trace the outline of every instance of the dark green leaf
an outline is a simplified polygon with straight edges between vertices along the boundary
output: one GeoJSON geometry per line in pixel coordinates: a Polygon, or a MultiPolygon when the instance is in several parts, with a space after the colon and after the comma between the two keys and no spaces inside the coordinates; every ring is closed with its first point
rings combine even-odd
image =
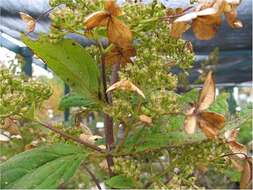
{"type": "Polygon", "coordinates": [[[59,109],[63,110],[71,107],[83,107],[92,108],[96,106],[96,103],[90,99],[88,98],[83,97],[85,96],[75,95],[66,95],[68,96],[64,96],[60,101],[59,105],[59,109]]]}
{"type": "Polygon", "coordinates": [[[32,49],[35,54],[39,57],[65,82],[78,93],[87,97],[96,97],[98,93],[98,89],[99,87],[98,83],[99,73],[96,63],[92,58],[85,50],[84,48],[74,41],[69,39],[64,39],[56,43],[50,43],[48,37],[42,35],[38,40],[34,41],[23,35],[23,41],[28,47],[32,49]]]}
{"type": "Polygon", "coordinates": [[[134,181],[130,178],[123,175],[119,175],[115,176],[105,181],[106,185],[107,185],[111,188],[125,189],[134,188],[135,186],[134,181]]]}
{"type": "Polygon", "coordinates": [[[62,183],[67,181],[73,175],[83,159],[87,156],[87,152],[80,148],[75,145],[63,144],[57,144],[34,149],[16,155],[0,165],[1,177],[1,189],[10,188],[29,189],[56,188],[62,183]]]}

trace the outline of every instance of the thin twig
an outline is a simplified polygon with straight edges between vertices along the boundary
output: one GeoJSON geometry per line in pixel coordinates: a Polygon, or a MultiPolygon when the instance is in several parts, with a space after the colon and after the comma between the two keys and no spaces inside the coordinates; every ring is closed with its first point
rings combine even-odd
{"type": "Polygon", "coordinates": [[[244,153],[238,153],[240,152],[236,153],[230,153],[219,156],[221,157],[216,158],[216,159],[225,157],[230,156],[236,155],[240,154],[244,156],[246,160],[248,157],[249,156],[244,153]]]}
{"type": "Polygon", "coordinates": [[[106,151],[102,149],[97,146],[84,141],[79,138],[75,137],[65,133],[60,130],[56,128],[55,128],[49,124],[45,124],[39,121],[35,121],[38,123],[48,129],[55,132],[56,133],[57,133],[63,137],[65,139],[74,141],[85,146],[89,148],[97,151],[103,153],[107,153],[106,151]]]}
{"type": "Polygon", "coordinates": [[[85,169],[87,172],[91,177],[94,182],[99,190],[101,190],[102,189],[97,178],[96,177],[86,165],[82,164],[82,165],[85,169]]]}

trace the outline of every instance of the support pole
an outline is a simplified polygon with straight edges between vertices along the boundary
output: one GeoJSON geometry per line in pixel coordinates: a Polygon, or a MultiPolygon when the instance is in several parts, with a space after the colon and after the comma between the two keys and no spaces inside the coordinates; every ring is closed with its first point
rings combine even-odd
{"type": "MultiPolygon", "coordinates": [[[[68,109],[65,109],[64,112],[64,122],[65,122],[69,121],[69,117],[70,113],[69,107],[68,109]]],[[[69,86],[65,83],[64,84],[64,95],[68,94],[70,91],[70,90],[69,86]]]]}

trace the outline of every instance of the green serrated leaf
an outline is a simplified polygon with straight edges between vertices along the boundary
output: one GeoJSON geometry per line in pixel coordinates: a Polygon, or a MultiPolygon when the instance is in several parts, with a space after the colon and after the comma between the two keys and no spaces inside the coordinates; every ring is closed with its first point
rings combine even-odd
{"type": "Polygon", "coordinates": [[[63,110],[71,107],[81,107],[94,108],[96,106],[96,102],[95,102],[90,99],[83,96],[77,95],[73,94],[75,95],[68,95],[63,97],[60,101],[59,105],[59,109],[63,110]]]}
{"type": "Polygon", "coordinates": [[[75,145],[65,144],[57,144],[34,149],[16,155],[0,165],[1,177],[1,189],[11,188],[28,189],[56,188],[62,183],[67,181],[73,175],[83,159],[87,156],[87,152],[75,145]]]}
{"type": "Polygon", "coordinates": [[[204,139],[205,137],[201,134],[188,135],[183,131],[167,131],[169,132],[164,131],[162,126],[155,126],[152,128],[142,128],[137,131],[133,134],[127,137],[123,147],[122,147],[121,151],[125,153],[134,153],[132,152],[139,153],[144,152],[152,150],[159,149],[172,145],[173,146],[180,146],[188,142],[188,143],[192,142],[198,142],[204,139]]]}
{"type": "Polygon", "coordinates": [[[180,115],[176,115],[178,116],[170,116],[169,119],[169,126],[171,130],[177,130],[183,127],[184,120],[184,116],[180,115]]]}
{"type": "Polygon", "coordinates": [[[116,175],[118,176],[113,176],[113,177],[105,181],[106,185],[107,185],[111,188],[126,189],[133,188],[135,187],[135,183],[134,183],[133,179],[130,178],[123,175],[116,175]]]}
{"type": "Polygon", "coordinates": [[[228,95],[227,93],[223,93],[219,95],[218,95],[215,100],[215,102],[210,106],[211,107],[207,110],[210,111],[222,114],[224,115],[225,114],[228,112],[228,105],[227,98],[228,100],[228,95]]]}
{"type": "Polygon", "coordinates": [[[49,68],[53,71],[66,83],[73,89],[78,93],[87,97],[93,98],[97,97],[99,87],[98,82],[99,75],[99,71],[96,63],[91,56],[87,53],[83,47],[76,42],[72,40],[68,39],[64,39],[56,43],[50,43],[48,37],[42,34],[38,40],[34,41],[23,35],[22,41],[39,57],[47,64],[49,68]]]}
{"type": "Polygon", "coordinates": [[[193,89],[191,90],[180,96],[179,95],[178,102],[183,106],[184,106],[190,103],[198,101],[197,100],[199,91],[197,89],[193,89]]]}
{"type": "Polygon", "coordinates": [[[252,105],[250,104],[243,107],[239,114],[240,119],[244,121],[244,122],[241,123],[240,128],[240,132],[238,136],[238,140],[240,143],[247,144],[251,141],[252,141],[252,105]]]}

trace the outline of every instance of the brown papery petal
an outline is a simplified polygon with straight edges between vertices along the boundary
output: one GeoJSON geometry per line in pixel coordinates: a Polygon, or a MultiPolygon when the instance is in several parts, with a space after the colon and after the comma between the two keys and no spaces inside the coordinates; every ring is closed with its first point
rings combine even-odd
{"type": "Polygon", "coordinates": [[[197,119],[195,115],[188,115],[185,117],[184,124],[184,130],[185,130],[187,134],[194,134],[196,130],[197,124],[197,119]]]}
{"type": "Polygon", "coordinates": [[[252,184],[252,160],[248,160],[251,158],[247,158],[249,159],[245,160],[243,170],[241,175],[240,184],[240,189],[248,189],[246,188],[253,189],[250,187],[252,184]]]}
{"type": "Polygon", "coordinates": [[[140,115],[139,118],[140,121],[147,124],[152,124],[152,118],[148,116],[144,115],[140,115]]]}
{"type": "Polygon", "coordinates": [[[199,112],[198,118],[199,118],[206,121],[207,123],[208,121],[208,124],[214,128],[215,128],[219,130],[223,128],[225,123],[225,117],[223,115],[213,112],[201,112],[200,114],[199,112]]]}
{"type": "Polygon", "coordinates": [[[182,34],[187,31],[190,27],[190,25],[184,22],[180,22],[176,23],[172,23],[170,31],[170,34],[172,37],[177,39],[182,37],[182,34]]]}
{"type": "Polygon", "coordinates": [[[212,39],[215,35],[217,31],[217,25],[215,24],[208,24],[206,23],[211,22],[208,19],[194,19],[192,23],[192,28],[195,35],[199,40],[208,40],[212,39]]]}
{"type": "Polygon", "coordinates": [[[205,110],[206,109],[214,102],[215,98],[215,84],[214,79],[212,75],[212,72],[210,71],[207,76],[204,83],[203,88],[201,91],[198,102],[198,110],[201,111],[205,110]]]}
{"type": "Polygon", "coordinates": [[[145,96],[143,92],[136,86],[130,81],[128,80],[123,79],[125,80],[121,80],[115,83],[111,86],[108,88],[106,92],[108,93],[108,92],[116,89],[120,89],[126,91],[134,91],[138,93],[138,94],[144,98],[145,98],[145,96]]]}
{"type": "Polygon", "coordinates": [[[239,133],[239,129],[233,129],[231,130],[227,130],[224,134],[225,139],[228,141],[236,141],[237,137],[239,133]]]}
{"type": "Polygon", "coordinates": [[[200,118],[199,120],[198,118],[198,125],[199,127],[202,131],[208,138],[213,139],[217,137],[219,133],[219,129],[213,126],[212,124],[205,120],[200,118]]]}
{"type": "Polygon", "coordinates": [[[101,26],[106,26],[108,22],[109,13],[105,11],[97,11],[99,12],[95,12],[87,16],[84,21],[85,28],[88,30],[90,30],[96,27],[101,26]]]}
{"type": "Polygon", "coordinates": [[[196,18],[198,17],[196,16],[198,16],[196,12],[190,12],[192,13],[188,13],[184,15],[177,18],[174,22],[188,22],[196,18]]]}
{"type": "Polygon", "coordinates": [[[106,9],[109,13],[110,12],[111,15],[116,16],[121,16],[123,13],[120,8],[116,3],[114,0],[107,0],[105,3],[105,11],[106,9]]]}
{"type": "Polygon", "coordinates": [[[109,63],[110,65],[113,64],[119,63],[124,65],[125,64],[130,63],[132,62],[130,58],[136,55],[136,53],[135,49],[131,46],[124,48],[116,47],[114,48],[109,52],[105,54],[105,62],[108,66],[109,63]]]}
{"type": "Polygon", "coordinates": [[[108,38],[111,43],[113,43],[118,46],[122,48],[129,46],[132,42],[132,33],[128,27],[120,20],[115,17],[112,16],[110,20],[109,19],[108,28],[108,38]]]}
{"type": "Polygon", "coordinates": [[[235,153],[236,156],[243,159],[243,157],[244,159],[246,154],[247,156],[247,150],[246,146],[243,146],[245,145],[239,143],[235,141],[231,141],[229,142],[228,143],[229,147],[232,152],[235,153]]]}
{"type": "Polygon", "coordinates": [[[242,28],[243,26],[242,22],[237,19],[237,11],[235,10],[231,11],[226,13],[226,11],[224,14],[229,25],[233,28],[242,28]]]}
{"type": "Polygon", "coordinates": [[[36,20],[34,18],[27,14],[22,12],[19,12],[21,19],[26,23],[27,27],[27,32],[33,32],[35,29],[36,24],[36,20]]]}

